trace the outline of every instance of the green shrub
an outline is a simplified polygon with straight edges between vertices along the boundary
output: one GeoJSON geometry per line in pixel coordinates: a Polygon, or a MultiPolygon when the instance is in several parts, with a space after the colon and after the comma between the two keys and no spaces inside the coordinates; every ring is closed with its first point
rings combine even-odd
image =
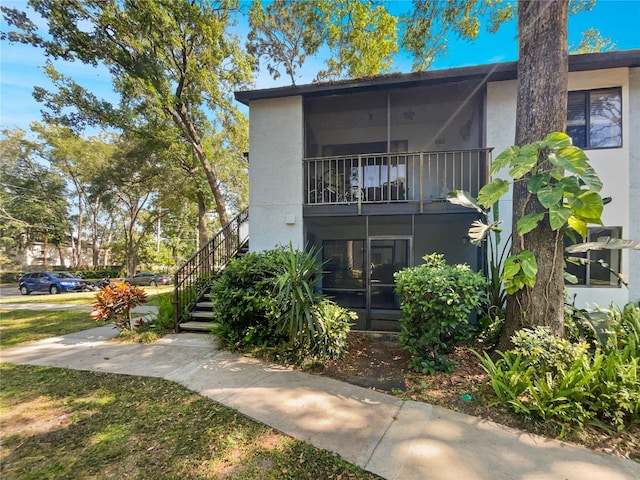
{"type": "Polygon", "coordinates": [[[433,254],[424,256],[425,263],[419,266],[404,269],[396,273],[396,291],[400,300],[401,311],[399,343],[414,356],[408,367],[423,373],[433,373],[439,370],[450,370],[455,363],[445,356],[450,346],[450,342],[468,336],[469,330],[469,315],[481,312],[486,298],[486,280],[481,273],[472,272],[468,265],[447,265],[442,254],[433,254]]]}
{"type": "Polygon", "coordinates": [[[159,303],[157,316],[150,326],[151,329],[155,331],[160,332],[173,329],[175,325],[174,306],[172,302],[172,292],[166,292],[158,296],[159,303]]]}
{"type": "Polygon", "coordinates": [[[2,271],[4,272],[0,272],[0,283],[13,283],[17,282],[21,274],[20,272],[16,272],[2,271]]]}
{"type": "Polygon", "coordinates": [[[278,334],[270,325],[270,315],[276,308],[273,292],[281,249],[259,252],[251,252],[241,258],[232,260],[213,283],[211,288],[212,300],[219,325],[216,330],[222,345],[240,347],[247,344],[252,345],[277,343],[282,335],[278,334]]]}
{"type": "Polygon", "coordinates": [[[532,329],[524,329],[517,331],[512,337],[513,349],[509,351],[528,359],[528,364],[540,371],[550,372],[554,374],[565,374],[577,360],[584,358],[589,348],[587,342],[572,343],[567,340],[551,335],[549,327],[543,326],[537,326],[532,329]]]}
{"type": "Polygon", "coordinates": [[[591,311],[576,308],[574,304],[565,304],[565,336],[574,342],[585,341],[591,345],[592,349],[599,348],[607,352],[623,348],[627,344],[631,344],[631,355],[640,356],[640,307],[629,301],[621,310],[613,303],[608,310],[602,309],[591,311]]]}
{"type": "Polygon", "coordinates": [[[321,298],[314,290],[319,271],[317,255],[313,250],[309,252],[296,251],[291,246],[287,249],[281,248],[247,255],[231,262],[212,286],[212,299],[216,313],[217,321],[212,331],[218,336],[222,346],[234,348],[259,347],[273,358],[299,364],[309,357],[339,358],[346,353],[346,337],[355,314],[321,298]]]}
{"type": "Polygon", "coordinates": [[[631,302],[624,305],[622,312],[613,304],[609,311],[609,315],[613,329],[613,333],[609,338],[605,347],[607,351],[618,350],[622,350],[630,358],[636,358],[640,357],[640,308],[631,302]]]}
{"type": "Polygon", "coordinates": [[[82,278],[94,279],[103,278],[119,278],[124,276],[124,270],[119,266],[114,266],[110,267],[100,267],[92,269],[86,269],[75,271],[74,273],[77,277],[82,278]]]}
{"type": "Polygon", "coordinates": [[[638,356],[633,354],[633,340],[620,348],[616,347],[603,351],[598,347],[595,351],[589,351],[587,342],[573,343],[550,335],[548,329],[538,327],[534,329],[523,329],[512,337],[515,348],[506,352],[498,352],[501,358],[494,363],[486,353],[481,359],[483,366],[490,376],[493,390],[500,401],[510,406],[514,411],[534,420],[554,422],[564,429],[568,425],[580,429],[587,424],[606,429],[613,427],[620,430],[629,424],[640,421],[640,380],[638,376],[639,364],[638,356]]]}
{"type": "Polygon", "coordinates": [[[315,339],[311,349],[311,353],[325,359],[332,359],[336,360],[344,357],[347,353],[347,337],[351,327],[357,319],[357,314],[330,301],[325,299],[316,305],[314,309],[314,315],[317,316],[324,325],[324,332],[315,339]]]}

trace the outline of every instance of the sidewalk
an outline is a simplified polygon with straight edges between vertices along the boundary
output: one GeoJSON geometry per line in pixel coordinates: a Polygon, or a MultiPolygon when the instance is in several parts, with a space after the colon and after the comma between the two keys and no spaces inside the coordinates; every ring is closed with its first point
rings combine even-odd
{"type": "Polygon", "coordinates": [[[388,479],[407,480],[477,480],[550,479],[561,480],[640,480],[640,464],[536,436],[429,404],[400,400],[396,397],[318,376],[308,374],[218,350],[214,339],[206,335],[185,333],[169,335],[150,345],[114,343],[107,341],[118,333],[110,325],[1,351],[0,358],[3,362],[51,366],[125,374],[159,377],[175,381],[216,401],[281,431],[319,447],[336,452],[346,460],[388,479]]]}

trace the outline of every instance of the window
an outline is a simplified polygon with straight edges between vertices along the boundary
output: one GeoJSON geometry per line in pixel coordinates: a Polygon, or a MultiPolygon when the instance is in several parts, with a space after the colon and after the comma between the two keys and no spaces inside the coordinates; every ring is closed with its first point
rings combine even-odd
{"type": "MultiPolygon", "coordinates": [[[[593,250],[586,253],[582,253],[564,254],[568,257],[581,258],[588,260],[583,264],[577,265],[568,261],[566,263],[566,269],[568,273],[574,275],[579,280],[576,285],[593,286],[619,286],[619,280],[610,270],[620,274],[621,266],[621,254],[620,250],[593,250]]],[[[596,227],[588,229],[588,235],[587,242],[592,242],[604,237],[621,238],[622,231],[622,227],[596,227]]],[[[565,247],[574,244],[569,237],[565,237],[565,247]]],[[[578,243],[580,243],[580,237],[577,235],[578,243]]]]}
{"type": "Polygon", "coordinates": [[[587,149],[608,148],[622,147],[622,131],[621,88],[616,88],[568,92],[567,134],[572,137],[573,144],[579,147],[587,149]]]}

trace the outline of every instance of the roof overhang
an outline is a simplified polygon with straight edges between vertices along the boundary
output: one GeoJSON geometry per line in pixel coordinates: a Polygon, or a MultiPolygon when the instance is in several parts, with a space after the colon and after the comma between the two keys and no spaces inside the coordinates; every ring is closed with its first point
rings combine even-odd
{"type": "MultiPolygon", "coordinates": [[[[430,84],[449,83],[472,80],[480,80],[484,82],[512,80],[517,78],[517,61],[507,62],[438,70],[431,70],[402,74],[389,74],[372,77],[351,80],[347,80],[255,90],[237,91],[235,95],[236,100],[248,106],[251,101],[294,96],[302,96],[306,97],[336,95],[340,94],[381,90],[387,90],[391,88],[405,88],[430,84]]],[[[640,67],[640,49],[576,55],[569,55],[569,72],[598,70],[625,67],[640,67]]]]}

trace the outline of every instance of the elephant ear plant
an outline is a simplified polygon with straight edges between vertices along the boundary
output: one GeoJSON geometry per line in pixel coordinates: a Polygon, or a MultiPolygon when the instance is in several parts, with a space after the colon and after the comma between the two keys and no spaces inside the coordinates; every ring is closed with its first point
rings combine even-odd
{"type": "MultiPolygon", "coordinates": [[[[522,242],[523,235],[535,229],[540,222],[546,219],[553,231],[564,234],[569,228],[586,239],[588,224],[602,224],[601,218],[604,202],[599,193],[602,187],[601,182],[583,150],[573,145],[569,136],[560,132],[553,132],[541,141],[519,147],[511,146],[495,158],[488,173],[493,176],[503,169],[507,170],[511,181],[497,177],[480,189],[477,200],[472,199],[466,192],[453,191],[449,196],[450,202],[476,209],[486,217],[490,208],[495,210],[501,197],[508,192],[512,183],[526,181],[529,198],[536,197],[543,208],[542,212],[530,213],[520,212],[516,225],[517,241],[522,242]],[[548,152],[549,168],[538,165],[537,161],[542,151],[548,152]]],[[[512,294],[526,287],[532,287],[535,283],[538,269],[537,260],[532,252],[523,248],[519,253],[507,257],[504,261],[500,278],[507,293],[512,294]]],[[[495,218],[492,223],[474,222],[469,232],[470,237],[474,243],[484,241],[491,232],[497,232],[499,221],[495,218]]]]}
{"type": "MultiPolygon", "coordinates": [[[[604,202],[599,193],[602,188],[602,183],[596,173],[583,150],[573,145],[570,137],[564,133],[556,132],[549,134],[544,140],[521,146],[512,146],[496,157],[488,174],[494,175],[503,169],[507,170],[511,181],[496,177],[479,191],[477,203],[487,209],[495,205],[503,195],[507,193],[512,183],[526,182],[529,199],[536,197],[543,210],[535,213],[516,212],[518,218],[515,231],[519,244],[523,245],[523,236],[536,228],[543,220],[548,222],[552,230],[562,236],[569,228],[586,239],[588,224],[602,224],[601,218],[604,202]],[[539,164],[537,159],[546,151],[549,166],[539,164]]],[[[519,253],[506,258],[501,278],[507,294],[513,294],[526,287],[534,287],[538,269],[537,260],[531,251],[523,247],[519,253]]]]}

